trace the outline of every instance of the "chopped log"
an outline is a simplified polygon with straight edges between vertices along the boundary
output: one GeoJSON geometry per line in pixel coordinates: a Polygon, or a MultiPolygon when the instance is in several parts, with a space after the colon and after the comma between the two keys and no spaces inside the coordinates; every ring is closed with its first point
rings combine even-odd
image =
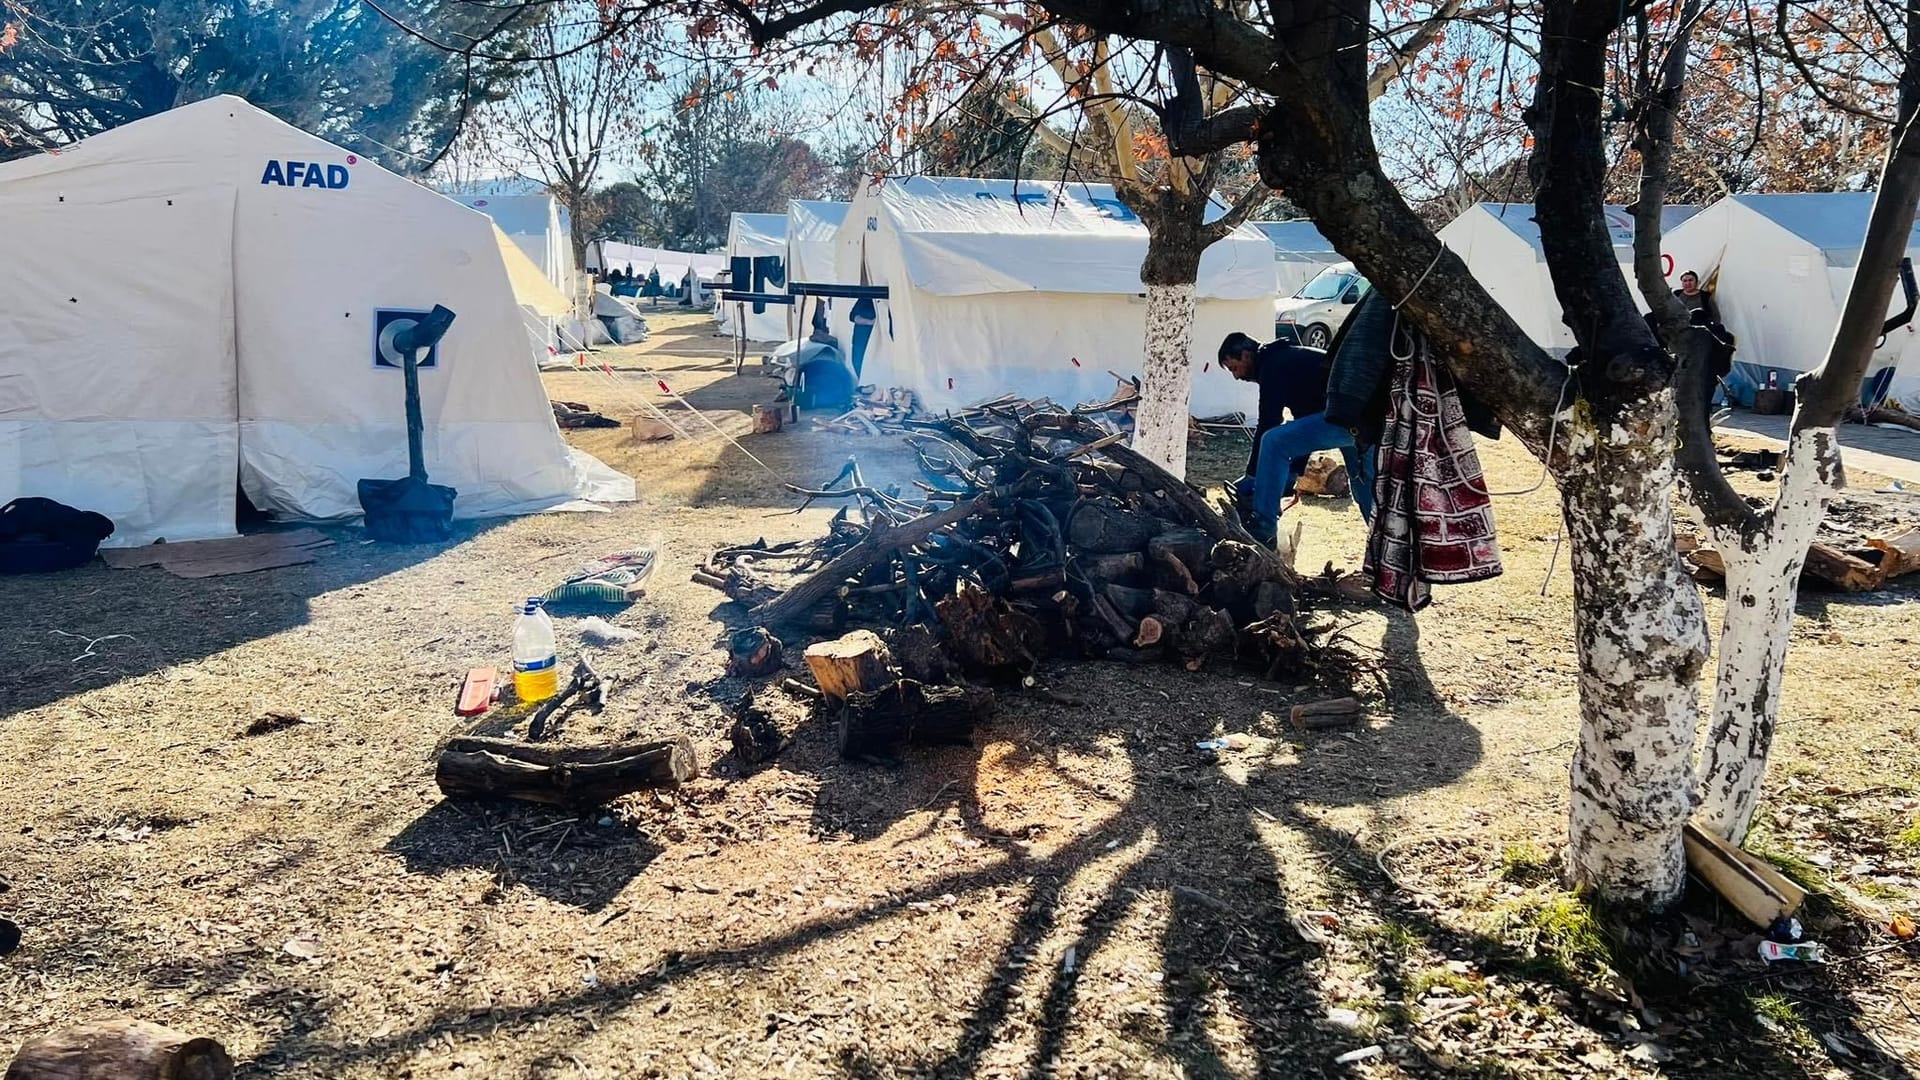
{"type": "Polygon", "coordinates": [[[1311,457],[1306,469],[1296,482],[1296,489],[1299,494],[1335,497],[1344,497],[1351,493],[1351,484],[1345,464],[1337,457],[1324,454],[1316,454],[1311,457]]]}
{"type": "Polygon", "coordinates": [[[731,674],[744,677],[758,677],[768,675],[781,669],[783,662],[783,645],[766,628],[756,626],[738,629],[730,635],[728,669],[731,674]]]}
{"type": "Polygon", "coordinates": [[[1115,641],[1124,643],[1130,639],[1134,631],[1105,597],[1095,593],[1091,598],[1091,604],[1095,612],[1100,618],[1115,641]]]}
{"type": "Polygon", "coordinates": [[[1752,411],[1758,415],[1790,415],[1794,408],[1794,396],[1791,391],[1780,388],[1762,388],[1754,392],[1752,411]]]}
{"type": "Polygon", "coordinates": [[[1230,653],[1236,649],[1238,638],[1233,618],[1226,611],[1198,605],[1182,628],[1179,636],[1178,651],[1192,661],[1210,655],[1230,653]]]}
{"type": "Polygon", "coordinates": [[[1077,559],[1077,565],[1089,577],[1097,581],[1110,581],[1142,572],[1146,566],[1146,555],[1138,551],[1122,553],[1092,556],[1082,556],[1077,559]]]}
{"type": "Polygon", "coordinates": [[[1204,607],[1185,594],[1164,590],[1154,590],[1151,595],[1151,614],[1160,619],[1168,625],[1177,626],[1183,625],[1193,618],[1197,611],[1204,607]]]}
{"type": "Polygon", "coordinates": [[[778,684],[779,688],[790,695],[815,703],[822,701],[825,697],[817,687],[811,686],[792,678],[784,678],[778,684]]]}
{"type": "Polygon", "coordinates": [[[1799,909],[1807,896],[1807,892],[1768,863],[1691,822],[1683,829],[1683,843],[1688,867],[1757,927],[1770,927],[1777,919],[1791,915],[1799,909]]]}
{"type": "Polygon", "coordinates": [[[1166,625],[1157,617],[1150,615],[1142,619],[1132,643],[1135,648],[1143,648],[1159,644],[1166,634],[1166,625]]]}
{"type": "Polygon", "coordinates": [[[1920,417],[1907,412],[1883,407],[1876,407],[1867,411],[1865,417],[1867,424],[1890,424],[1920,431],[1920,417]]]}
{"type": "Polygon", "coordinates": [[[1191,528],[1168,529],[1157,535],[1148,543],[1148,554],[1152,559],[1161,560],[1169,556],[1176,558],[1195,578],[1211,576],[1211,552],[1214,542],[1203,530],[1191,528]]]}
{"type": "Polygon", "coordinates": [[[504,798],[583,809],[598,806],[635,791],[676,787],[698,773],[693,746],[685,737],[596,747],[572,747],[477,736],[460,736],[449,741],[440,756],[435,778],[444,795],[455,798],[504,798]]]}
{"type": "Polygon", "coordinates": [[[1879,578],[1874,564],[1824,543],[1816,542],[1810,545],[1804,568],[1805,573],[1846,592],[1864,592],[1877,588],[1885,579],[1879,578]]]}
{"type": "Polygon", "coordinates": [[[1703,543],[1682,557],[1689,570],[1690,575],[1698,582],[1709,584],[1723,580],[1725,575],[1724,559],[1719,551],[1711,546],[1703,543]]]}
{"type": "Polygon", "coordinates": [[[752,410],[752,434],[767,434],[776,433],[782,430],[786,408],[782,405],[755,404],[752,410]]]}
{"type": "Polygon", "coordinates": [[[837,588],[884,556],[919,543],[938,531],[988,509],[992,504],[992,493],[986,493],[936,514],[928,514],[898,527],[877,523],[867,537],[830,561],[826,565],[784,593],[753,608],[750,614],[762,623],[772,625],[804,619],[815,603],[831,596],[837,588]]]}
{"type": "Polygon", "coordinates": [[[869,630],[856,630],[838,639],[811,644],[805,651],[805,660],[823,694],[831,701],[841,701],[854,691],[872,691],[894,680],[890,651],[884,641],[869,630]]]}
{"type": "Polygon", "coordinates": [[[1130,620],[1137,620],[1153,612],[1156,590],[1136,588],[1114,584],[1107,584],[1101,591],[1116,612],[1130,620]]]}
{"type": "Polygon", "coordinates": [[[222,1045],[213,1039],[191,1036],[142,1020],[117,1019],[80,1024],[45,1035],[22,1046],[7,1069],[4,1080],[232,1080],[234,1065],[222,1045]]]}
{"type": "Polygon", "coordinates": [[[1255,588],[1252,597],[1252,613],[1255,619],[1264,619],[1277,612],[1290,616],[1295,615],[1295,609],[1292,591],[1280,583],[1268,581],[1259,583],[1255,588]]]}
{"type": "Polygon", "coordinates": [[[1882,582],[1911,573],[1920,571],[1920,527],[1909,527],[1889,537],[1869,539],[1868,544],[1871,549],[1880,553],[1875,572],[1882,582]]]}
{"type": "Polygon", "coordinates": [[[927,625],[918,623],[892,631],[884,636],[900,676],[928,684],[941,684],[953,681],[958,669],[951,656],[927,625]]]}
{"type": "Polygon", "coordinates": [[[839,715],[838,744],[842,757],[853,758],[887,753],[903,745],[971,745],[974,727],[992,714],[993,698],[989,692],[975,688],[925,685],[910,679],[902,679],[878,691],[859,691],[849,696],[839,715]]]}
{"type": "Polygon", "coordinates": [[[1330,729],[1357,725],[1364,714],[1359,700],[1349,697],[1308,703],[1292,706],[1288,718],[1294,728],[1301,731],[1330,729]]]}
{"type": "Polygon", "coordinates": [[[644,414],[635,416],[631,422],[631,440],[637,442],[647,442],[667,440],[673,438],[677,432],[666,422],[656,417],[644,414]]]}
{"type": "Polygon", "coordinates": [[[1170,587],[1179,589],[1189,595],[1198,595],[1200,586],[1180,558],[1168,551],[1149,552],[1155,560],[1157,566],[1164,570],[1166,582],[1170,587]]]}
{"type": "Polygon", "coordinates": [[[954,594],[935,603],[935,611],[946,630],[950,646],[964,669],[1000,676],[1029,673],[1037,664],[1039,654],[1044,651],[1044,634],[1038,622],[1029,615],[1011,608],[1006,602],[969,582],[962,582],[954,594]]]}
{"type": "Polygon", "coordinates": [[[1144,551],[1150,541],[1160,528],[1160,520],[1127,508],[1103,502],[1084,502],[1075,509],[1066,527],[1068,543],[1080,550],[1100,554],[1136,552],[1144,551]]]}
{"type": "Polygon", "coordinates": [[[787,745],[789,738],[766,703],[757,699],[754,693],[750,692],[742,696],[736,708],[736,719],[729,732],[730,740],[735,758],[744,765],[757,765],[772,759],[787,745]]]}

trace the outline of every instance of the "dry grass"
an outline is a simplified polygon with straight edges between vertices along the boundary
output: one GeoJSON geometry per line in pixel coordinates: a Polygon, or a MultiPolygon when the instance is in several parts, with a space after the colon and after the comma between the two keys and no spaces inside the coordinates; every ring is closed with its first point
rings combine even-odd
{"type": "MultiPolygon", "coordinates": [[[[1363,1076],[1523,1076],[1907,1074],[1869,1041],[1911,1056],[1920,1043],[1899,995],[1917,971],[1853,924],[1823,930],[1849,960],[1823,973],[1622,971],[1648,1001],[1638,1012],[1594,984],[1601,950],[1544,873],[1559,844],[1576,703],[1568,574],[1547,575],[1558,518],[1551,488],[1498,501],[1506,577],[1446,591],[1417,618],[1359,609],[1357,634],[1385,647],[1387,692],[1371,729],[1296,738],[1274,719],[1294,693],[1239,674],[1076,664],[1049,672],[1050,685],[1089,708],[1011,697],[984,742],[871,767],[840,764],[823,732],[807,728],[773,765],[744,776],[725,757],[726,704],[743,688],[721,673],[718,595],[684,580],[693,563],[721,542],[812,535],[832,508],[792,515],[777,480],[719,438],[634,447],[618,432],[585,432],[578,442],[639,478],[643,501],[608,514],[540,516],[467,527],[455,544],[405,551],[362,545],[351,528],[316,564],[203,582],[101,567],[0,585],[0,678],[2,903],[25,926],[26,946],[0,963],[0,1050],[63,1022],[126,1013],[223,1038],[250,1077],[904,1077],[1271,1077],[1356,1075],[1332,1057],[1372,1041],[1389,1049],[1363,1076]],[[643,639],[600,655],[627,683],[597,731],[689,734],[710,772],[681,794],[628,799],[603,818],[441,803],[430,774],[461,671],[504,661],[513,602],[586,558],[658,531],[669,548],[653,594],[616,618],[643,639]],[[1215,763],[1192,744],[1230,730],[1261,736],[1215,763]],[[270,712],[298,713],[310,722],[242,737],[270,712]],[[1559,939],[1578,940],[1578,964],[1536,963],[1559,939]],[[1303,942],[1293,918],[1311,910],[1327,941],[1303,942]],[[1356,1030],[1326,1020],[1331,1007],[1360,1014],[1356,1030]],[[1830,1033],[1854,1054],[1828,1061],[1830,1033]]],[[[1765,822],[1768,844],[1809,859],[1892,910],[1912,907],[1920,690],[1920,606],[1913,587],[1877,598],[1806,597],[1797,626],[1765,822]]],[[[732,375],[724,340],[668,317],[647,347],[606,353],[619,381],[573,371],[548,377],[553,395],[631,413],[656,374],[731,432],[769,384],[732,375]]],[[[748,442],[772,473],[817,481],[854,451],[872,480],[909,478],[897,444],[794,432],[748,442]]],[[[1347,501],[1308,503],[1302,567],[1357,561],[1361,523],[1347,501]]],[[[1496,488],[1527,488],[1539,467],[1508,441],[1483,448],[1496,488]]],[[[1195,470],[1214,481],[1237,472],[1236,448],[1217,444],[1198,453],[1195,470]]],[[[1701,900],[1695,918],[1741,935],[1701,900]]]]}

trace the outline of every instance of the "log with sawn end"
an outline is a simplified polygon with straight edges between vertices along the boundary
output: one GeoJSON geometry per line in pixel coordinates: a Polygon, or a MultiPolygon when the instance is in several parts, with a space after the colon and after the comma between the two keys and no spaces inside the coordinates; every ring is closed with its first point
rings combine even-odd
{"type": "Polygon", "coordinates": [[[210,1038],[192,1037],[151,1022],[129,1019],[112,1019],[81,1024],[51,1032],[22,1046],[5,1072],[6,1080],[232,1080],[234,1064],[220,1043],[210,1038]]]}
{"type": "Polygon", "coordinates": [[[692,744],[685,738],[586,747],[568,746],[477,736],[461,736],[450,740],[440,754],[435,779],[445,796],[459,798],[504,798],[583,809],[598,806],[635,791],[675,787],[696,775],[698,768],[692,744]]]}
{"type": "Polygon", "coordinates": [[[822,693],[832,701],[843,701],[851,692],[876,689],[895,679],[890,652],[885,642],[871,630],[856,630],[837,639],[815,643],[806,648],[804,658],[822,693]]]}
{"type": "Polygon", "coordinates": [[[849,696],[840,713],[837,732],[840,754],[849,758],[888,753],[905,744],[926,745],[971,745],[974,727],[992,714],[993,694],[977,688],[949,686],[927,686],[910,679],[905,679],[873,692],[857,692],[849,696]]]}

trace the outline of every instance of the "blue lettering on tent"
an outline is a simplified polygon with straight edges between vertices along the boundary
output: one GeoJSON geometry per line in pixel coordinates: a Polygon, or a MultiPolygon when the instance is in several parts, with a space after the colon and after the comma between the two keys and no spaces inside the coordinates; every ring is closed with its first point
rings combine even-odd
{"type": "Polygon", "coordinates": [[[1024,204],[1044,204],[1049,200],[1045,194],[1038,192],[1016,193],[1015,198],[1017,202],[1024,204]]]}
{"type": "Polygon", "coordinates": [[[331,189],[344,189],[350,185],[351,172],[343,165],[324,165],[317,163],[292,160],[285,161],[269,160],[264,169],[261,181],[262,185],[273,185],[291,187],[317,187],[331,189]]]}
{"type": "Polygon", "coordinates": [[[1126,221],[1135,219],[1133,212],[1123,203],[1114,199],[1091,198],[1089,201],[1108,215],[1116,219],[1126,221]]]}

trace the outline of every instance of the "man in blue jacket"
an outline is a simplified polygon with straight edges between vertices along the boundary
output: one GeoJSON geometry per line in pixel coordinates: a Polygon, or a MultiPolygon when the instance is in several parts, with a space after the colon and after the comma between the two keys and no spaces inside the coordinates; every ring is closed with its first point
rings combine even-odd
{"type": "Polygon", "coordinates": [[[1372,440],[1360,432],[1385,377],[1384,333],[1390,332],[1391,309],[1369,296],[1348,320],[1329,352],[1275,342],[1262,347],[1245,334],[1232,334],[1220,345],[1219,361],[1235,378],[1260,384],[1260,403],[1253,450],[1241,486],[1251,482],[1253,510],[1249,531],[1259,540],[1270,545],[1276,542],[1281,502],[1312,452],[1339,449],[1347,467],[1353,499],[1366,521],[1372,521],[1374,462],[1372,440]],[[1282,422],[1283,409],[1292,419],[1282,422]]]}

